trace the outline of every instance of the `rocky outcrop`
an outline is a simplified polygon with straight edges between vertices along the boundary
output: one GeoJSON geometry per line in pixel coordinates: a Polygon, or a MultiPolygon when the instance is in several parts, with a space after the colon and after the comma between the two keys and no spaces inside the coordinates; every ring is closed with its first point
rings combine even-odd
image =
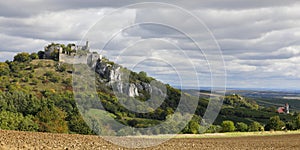
{"type": "MultiPolygon", "coordinates": [[[[129,96],[130,97],[134,97],[142,95],[140,92],[145,91],[151,95],[155,94],[156,95],[166,95],[166,91],[162,90],[159,85],[157,81],[155,85],[150,85],[152,84],[142,82],[134,83],[129,83],[129,75],[124,72],[122,72],[122,67],[116,64],[110,63],[106,61],[102,60],[99,59],[96,64],[95,67],[95,72],[99,74],[100,78],[100,82],[104,83],[108,86],[111,86],[116,94],[118,93],[121,94],[125,94],[129,96]]],[[[161,82],[160,85],[164,85],[161,82]]]]}
{"type": "Polygon", "coordinates": [[[135,85],[136,84],[129,84],[129,89],[128,87],[127,95],[131,97],[139,96],[138,89],[135,85]]]}

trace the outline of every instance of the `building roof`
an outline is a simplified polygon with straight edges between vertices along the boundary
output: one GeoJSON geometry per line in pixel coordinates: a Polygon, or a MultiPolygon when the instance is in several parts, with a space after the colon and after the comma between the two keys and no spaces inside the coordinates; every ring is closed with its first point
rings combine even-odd
{"type": "Polygon", "coordinates": [[[279,107],[277,110],[278,113],[284,113],[285,112],[285,108],[283,107],[279,107]]]}

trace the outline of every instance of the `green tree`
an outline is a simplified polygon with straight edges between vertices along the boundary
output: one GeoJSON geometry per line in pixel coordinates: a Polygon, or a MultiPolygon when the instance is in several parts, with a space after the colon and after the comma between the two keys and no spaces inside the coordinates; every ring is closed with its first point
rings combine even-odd
{"type": "Polygon", "coordinates": [[[298,114],[293,121],[295,125],[296,130],[297,129],[300,129],[300,114],[298,114]]]}
{"type": "Polygon", "coordinates": [[[287,125],[285,125],[287,130],[296,130],[297,128],[294,120],[292,121],[290,121],[285,124],[287,125]]]}
{"type": "Polygon", "coordinates": [[[206,133],[218,133],[222,131],[222,127],[219,125],[211,125],[206,131],[206,133]]]}
{"type": "Polygon", "coordinates": [[[44,51],[40,51],[36,54],[38,54],[39,59],[44,59],[45,52],[44,51]]]}
{"type": "Polygon", "coordinates": [[[270,118],[266,126],[266,129],[269,130],[274,130],[276,131],[281,130],[285,127],[285,123],[282,121],[281,121],[279,116],[274,116],[270,118]]]}
{"type": "Polygon", "coordinates": [[[36,53],[31,53],[30,56],[31,60],[38,59],[39,59],[39,55],[36,53]]]}
{"type": "Polygon", "coordinates": [[[221,124],[223,133],[224,132],[231,132],[235,131],[235,129],[234,122],[227,120],[225,122],[224,120],[221,124]]]}
{"type": "Polygon", "coordinates": [[[33,121],[34,119],[34,117],[30,115],[25,117],[20,113],[16,113],[8,111],[1,111],[0,114],[0,129],[11,130],[31,131],[37,131],[38,127],[38,125],[33,121]]]}
{"type": "Polygon", "coordinates": [[[258,122],[255,121],[253,122],[249,125],[249,131],[253,131],[251,132],[258,131],[263,131],[264,129],[262,125],[258,122]]]}
{"type": "Polygon", "coordinates": [[[45,132],[64,133],[68,132],[68,128],[67,123],[65,120],[66,116],[66,113],[60,109],[55,106],[51,106],[50,109],[48,107],[44,107],[37,115],[37,117],[39,121],[39,131],[45,132]]]}
{"type": "Polygon", "coordinates": [[[7,63],[1,62],[0,63],[0,76],[9,75],[10,71],[9,65],[7,63]]]}
{"type": "Polygon", "coordinates": [[[31,60],[30,55],[29,53],[23,52],[21,53],[20,53],[15,56],[14,57],[14,61],[21,62],[27,62],[31,60]]]}
{"type": "Polygon", "coordinates": [[[195,134],[199,133],[200,127],[201,127],[199,123],[200,123],[201,119],[202,118],[196,115],[193,115],[192,119],[191,120],[183,130],[182,132],[184,133],[188,133],[195,134]]]}
{"type": "Polygon", "coordinates": [[[248,125],[242,122],[238,122],[236,125],[236,130],[242,132],[247,132],[248,130],[248,125]]]}
{"type": "Polygon", "coordinates": [[[93,134],[93,132],[86,123],[83,119],[78,113],[77,115],[73,115],[68,123],[69,129],[72,133],[73,132],[80,134],[93,134]]]}

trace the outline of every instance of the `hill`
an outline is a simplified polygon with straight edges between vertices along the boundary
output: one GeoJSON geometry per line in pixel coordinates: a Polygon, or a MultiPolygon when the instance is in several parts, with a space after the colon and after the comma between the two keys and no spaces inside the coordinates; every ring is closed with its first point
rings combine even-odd
{"type": "MultiPolygon", "coordinates": [[[[34,54],[28,54],[22,53],[17,55],[13,61],[8,61],[4,63],[0,63],[0,129],[66,133],[93,134],[116,135],[139,134],[167,134],[179,130],[178,126],[184,127],[181,133],[198,133],[201,129],[201,118],[204,114],[208,103],[207,95],[198,98],[189,93],[176,89],[153,78],[148,76],[144,71],[137,73],[129,70],[104,58],[98,60],[95,65],[87,66],[82,66],[79,64],[76,66],[52,60],[40,59],[34,54]],[[96,96],[88,92],[77,92],[74,97],[73,90],[86,91],[90,86],[85,78],[72,83],[72,78],[81,75],[82,71],[89,71],[95,74],[96,96]],[[147,128],[159,125],[169,119],[174,112],[177,119],[193,118],[188,124],[184,126],[173,120],[173,122],[167,122],[172,128],[160,128],[153,130],[148,130],[147,128]],[[181,113],[176,113],[182,97],[187,104],[178,109],[182,112],[189,112],[194,106],[196,109],[195,114],[181,113]],[[150,107],[142,106],[140,102],[145,102],[151,98],[150,107]],[[136,132],[135,129],[130,127],[140,128],[142,132],[136,132]],[[117,121],[120,125],[115,127],[113,121],[117,121]],[[160,99],[165,99],[162,103],[157,103],[160,99]]],[[[223,121],[230,120],[236,124],[240,122],[250,125],[254,122],[257,122],[264,126],[269,123],[271,117],[279,115],[281,120],[294,125],[290,129],[296,129],[294,120],[296,115],[278,114],[259,105],[253,100],[236,95],[229,95],[224,97],[224,104],[214,124],[207,132],[220,132],[223,121]]]]}
{"type": "Polygon", "coordinates": [[[285,90],[287,91],[281,90],[268,90],[270,91],[264,90],[251,89],[251,90],[244,89],[242,90],[228,90],[227,93],[229,94],[236,93],[241,95],[245,97],[255,99],[256,102],[260,105],[266,107],[275,107],[275,109],[278,107],[284,106],[287,102],[290,106],[290,110],[293,111],[300,111],[300,92],[296,90],[285,90]]]}

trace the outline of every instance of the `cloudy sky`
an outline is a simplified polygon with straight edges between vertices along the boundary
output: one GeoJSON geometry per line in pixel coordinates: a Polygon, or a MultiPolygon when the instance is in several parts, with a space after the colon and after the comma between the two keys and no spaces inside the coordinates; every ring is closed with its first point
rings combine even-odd
{"type": "Polygon", "coordinates": [[[215,0],[207,1],[186,1],[176,0],[171,3],[166,1],[155,1],[161,3],[150,3],[136,4],[138,0],[67,0],[63,1],[59,0],[12,0],[8,1],[0,1],[0,61],[11,60],[17,52],[36,52],[49,43],[54,42],[67,44],[72,42],[79,44],[81,40],[90,40],[91,48],[100,52],[112,60],[137,71],[144,70],[149,74],[165,82],[175,85],[183,84],[193,86],[199,80],[200,86],[211,86],[211,82],[218,87],[223,85],[224,70],[226,69],[226,87],[293,89],[299,89],[300,81],[300,2],[289,0],[284,1],[268,0],[261,1],[257,0],[247,1],[234,0],[220,1],[215,0]]]}

